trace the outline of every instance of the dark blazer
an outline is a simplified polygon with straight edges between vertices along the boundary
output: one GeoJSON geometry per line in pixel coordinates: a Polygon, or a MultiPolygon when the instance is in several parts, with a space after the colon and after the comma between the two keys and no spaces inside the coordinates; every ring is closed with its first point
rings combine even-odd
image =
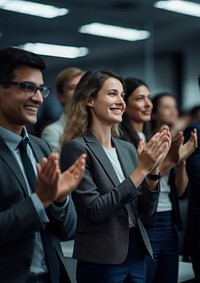
{"type": "MultiPolygon", "coordinates": [[[[43,227],[37,214],[32,201],[29,196],[24,178],[17,162],[2,138],[0,136],[0,282],[5,283],[17,283],[15,282],[25,283],[27,279],[33,254],[35,234],[36,230],[43,232],[43,227]]],[[[69,282],[68,276],[64,264],[64,257],[61,250],[60,243],[58,239],[65,240],[71,237],[74,231],[76,222],[76,213],[71,199],[68,207],[61,217],[56,217],[53,212],[51,207],[46,211],[51,222],[47,224],[46,231],[51,241],[51,247],[54,251],[58,265],[62,266],[63,274],[65,281],[63,282],[69,282]]],[[[41,163],[42,157],[49,155],[50,149],[46,142],[34,136],[30,135],[30,143],[37,161],[41,163]]],[[[50,277],[49,282],[54,283],[59,281],[52,281],[52,275],[50,271],[50,277]]],[[[45,250],[47,243],[43,242],[45,250]]],[[[48,255],[46,260],[49,260],[48,255]]]]}
{"type": "Polygon", "coordinates": [[[189,179],[189,190],[188,213],[188,217],[187,222],[185,239],[184,252],[188,254],[195,253],[200,254],[200,227],[199,223],[200,209],[200,121],[199,121],[189,126],[184,132],[185,140],[186,142],[189,138],[192,130],[195,128],[197,129],[197,133],[198,145],[196,149],[190,156],[186,161],[186,166],[189,179]]]}
{"type": "Polygon", "coordinates": [[[138,225],[139,226],[146,253],[152,254],[151,247],[143,225],[140,220],[139,214],[152,214],[156,208],[159,194],[159,190],[151,193],[144,181],[138,190],[134,185],[129,176],[135,170],[137,162],[137,156],[136,151],[133,145],[127,142],[114,138],[112,140],[117,152],[125,178],[124,182],[120,183],[110,161],[99,142],[91,133],[64,144],[61,154],[61,170],[66,170],[82,152],[87,154],[85,174],[80,184],[72,195],[74,201],[78,216],[73,255],[76,259],[90,262],[106,264],[120,264],[125,260],[128,251],[129,231],[128,214],[126,204],[131,203],[134,209],[138,225]]]}

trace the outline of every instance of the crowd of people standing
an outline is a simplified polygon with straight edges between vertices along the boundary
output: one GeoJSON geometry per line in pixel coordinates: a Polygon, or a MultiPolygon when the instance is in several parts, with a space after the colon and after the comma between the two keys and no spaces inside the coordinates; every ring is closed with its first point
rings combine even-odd
{"type": "Polygon", "coordinates": [[[37,122],[37,111],[50,92],[50,88],[44,84],[44,77],[45,62],[36,54],[16,48],[0,49],[0,141],[2,150],[0,154],[1,169],[0,178],[0,226],[2,232],[0,236],[0,282],[11,283],[66,283],[70,281],[59,241],[74,239],[73,257],[77,260],[76,277],[77,283],[178,283],[179,243],[177,230],[182,230],[184,225],[179,206],[179,197],[189,190],[189,208],[188,212],[185,250],[191,258],[195,274],[196,282],[200,282],[200,256],[197,225],[199,208],[198,202],[199,160],[199,120],[192,125],[177,127],[179,113],[175,96],[169,93],[151,94],[147,84],[142,79],[131,77],[125,78],[110,70],[92,70],[84,71],[74,66],[61,71],[56,80],[58,98],[64,109],[59,120],[45,127],[40,138],[29,133],[26,126],[33,125],[37,122]],[[26,148],[21,151],[21,142],[26,140],[26,148]],[[23,156],[24,151],[29,164],[24,165],[23,156]]]}

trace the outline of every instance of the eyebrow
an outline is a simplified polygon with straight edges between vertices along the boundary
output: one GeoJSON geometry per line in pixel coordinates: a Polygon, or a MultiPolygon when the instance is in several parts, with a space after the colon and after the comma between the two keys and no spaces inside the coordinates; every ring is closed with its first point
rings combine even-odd
{"type": "Polygon", "coordinates": [[[40,86],[45,86],[45,84],[43,83],[39,85],[38,85],[34,82],[33,82],[26,80],[19,83],[28,83],[32,85],[42,87],[40,86]]]}

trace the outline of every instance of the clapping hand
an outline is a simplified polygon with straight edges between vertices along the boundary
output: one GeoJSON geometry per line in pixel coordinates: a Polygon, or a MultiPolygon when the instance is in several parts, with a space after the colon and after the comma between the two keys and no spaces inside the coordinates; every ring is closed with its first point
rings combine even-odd
{"type": "Polygon", "coordinates": [[[180,162],[185,160],[193,153],[197,146],[197,131],[195,128],[191,133],[190,139],[184,144],[183,145],[184,139],[183,132],[179,132],[172,141],[170,149],[165,159],[161,165],[160,170],[162,175],[164,175],[172,168],[180,163],[180,162]]]}
{"type": "Polygon", "coordinates": [[[171,146],[167,155],[162,164],[160,169],[161,169],[162,174],[164,174],[170,170],[173,167],[180,162],[180,149],[183,144],[184,139],[183,132],[180,131],[176,136],[172,139],[171,146]]]}
{"type": "Polygon", "coordinates": [[[170,148],[171,144],[171,135],[167,126],[164,126],[161,131],[157,133],[152,137],[148,143],[144,144],[145,143],[141,140],[138,146],[138,152],[139,166],[143,168],[147,173],[147,174],[151,172],[154,168],[159,168],[166,156],[170,148]]]}
{"type": "Polygon", "coordinates": [[[71,167],[62,173],[60,172],[59,165],[59,157],[58,153],[53,153],[47,158],[43,158],[42,163],[37,165],[36,193],[42,202],[44,207],[48,207],[52,203],[55,201],[60,202],[64,201],[69,194],[77,187],[81,180],[84,174],[85,166],[86,155],[82,154],[75,162],[71,167]]]}
{"type": "Polygon", "coordinates": [[[180,161],[183,161],[187,159],[194,151],[197,147],[198,142],[197,135],[197,129],[193,129],[193,131],[191,133],[189,140],[180,147],[180,161]]]}

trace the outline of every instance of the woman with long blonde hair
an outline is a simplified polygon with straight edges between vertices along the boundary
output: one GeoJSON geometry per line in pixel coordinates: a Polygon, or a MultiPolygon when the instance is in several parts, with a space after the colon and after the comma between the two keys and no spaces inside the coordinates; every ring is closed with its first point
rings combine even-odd
{"type": "Polygon", "coordinates": [[[61,167],[63,171],[69,167],[80,153],[86,153],[86,169],[83,179],[72,196],[77,212],[77,226],[75,234],[73,255],[77,260],[77,283],[120,283],[124,282],[145,283],[145,254],[152,255],[152,250],[145,230],[140,218],[140,214],[149,215],[153,214],[156,209],[159,193],[159,167],[168,152],[171,142],[171,138],[168,127],[155,134],[146,145],[142,140],[138,146],[138,152],[132,144],[118,139],[118,125],[122,119],[122,115],[125,109],[123,79],[112,71],[87,71],[81,79],[76,88],[68,113],[68,125],[64,134],[61,153],[61,167]]]}

